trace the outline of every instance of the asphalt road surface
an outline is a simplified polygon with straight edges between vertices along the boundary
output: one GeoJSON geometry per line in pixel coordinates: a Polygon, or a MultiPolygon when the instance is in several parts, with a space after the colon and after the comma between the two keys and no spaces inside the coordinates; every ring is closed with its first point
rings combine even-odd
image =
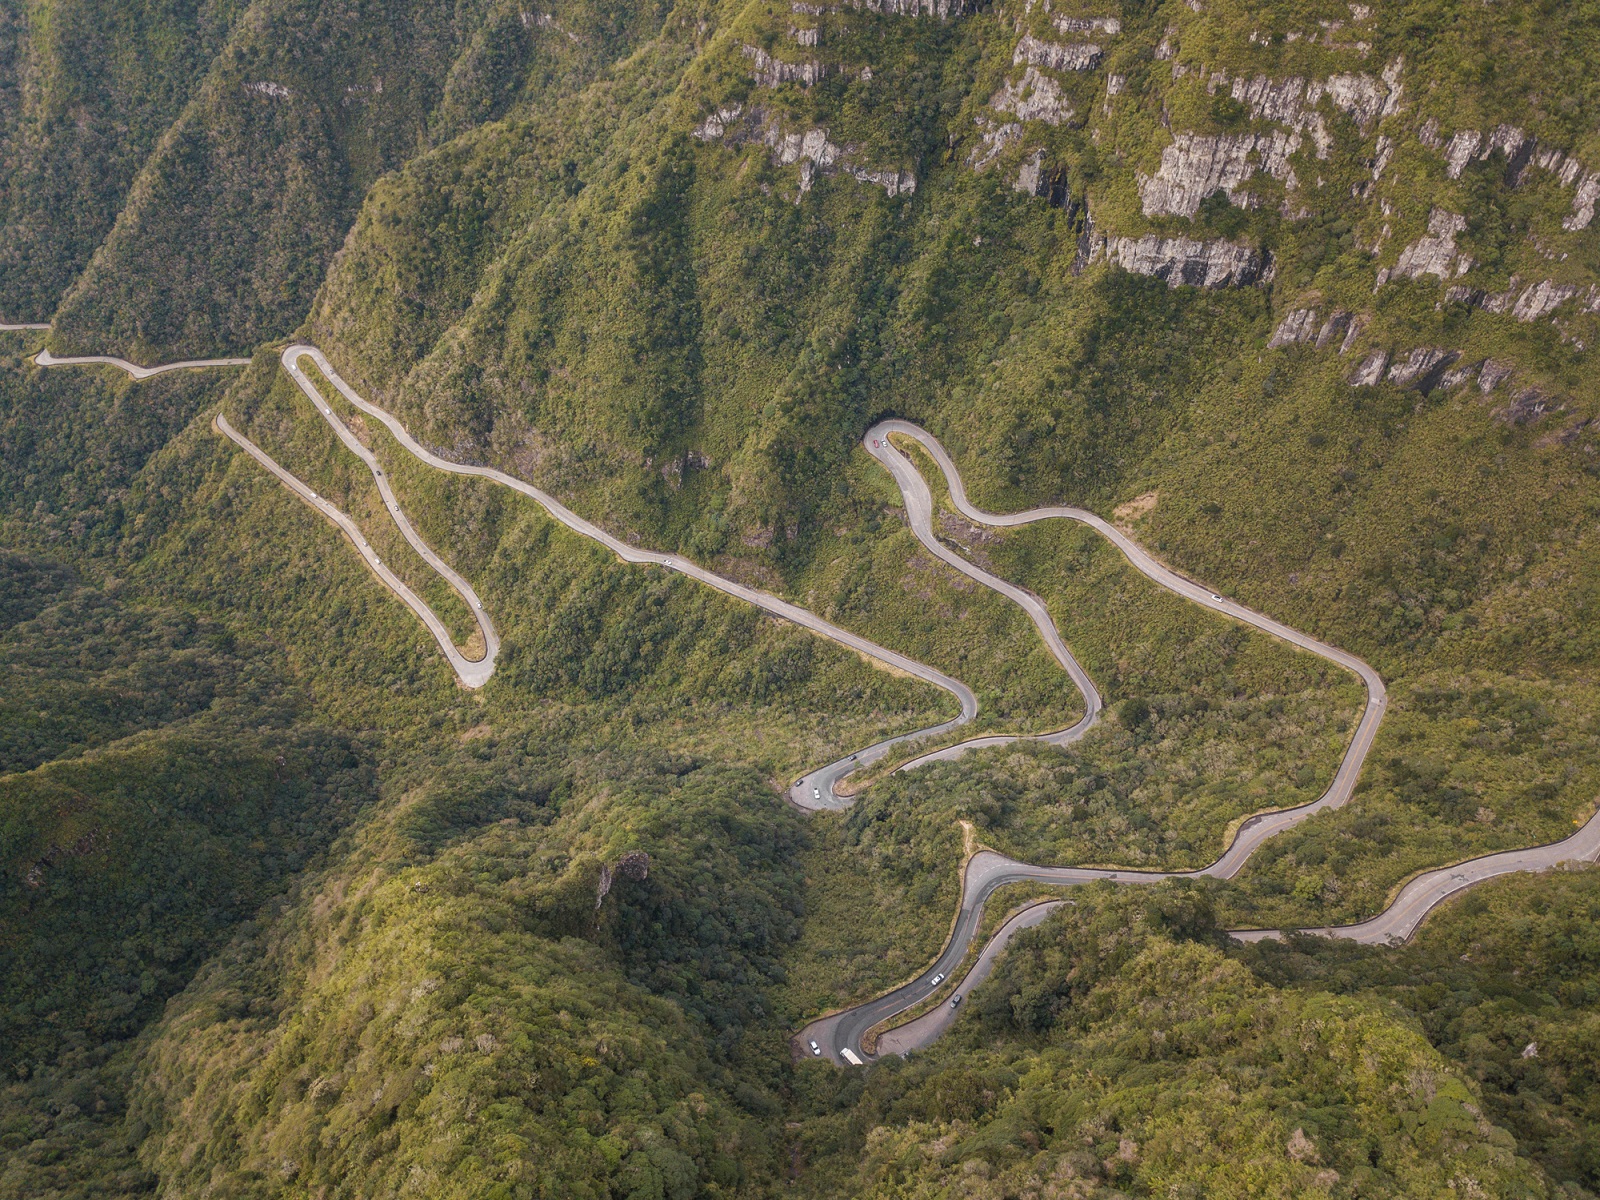
{"type": "MultiPolygon", "coordinates": [[[[863,445],[892,473],[906,500],[908,522],[921,543],[950,566],[1019,603],[1086,699],[1085,717],[1068,729],[1039,737],[1058,745],[1074,739],[1091,727],[1101,708],[1098,690],[1069,651],[1039,598],[971,564],[942,544],[934,533],[932,492],[913,463],[889,442],[891,432],[916,439],[944,472],[954,507],[972,522],[1005,528],[1058,517],[1089,525],[1119,548],[1131,564],[1154,582],[1204,607],[1270,634],[1354,672],[1366,684],[1368,700],[1332,785],[1315,803],[1247,818],[1222,856],[1199,871],[1172,873],[1029,865],[986,850],[971,857],[964,870],[961,907],[944,951],[918,978],[879,997],[810,1023],[794,1040],[797,1054],[814,1038],[829,1059],[842,1062],[845,1049],[862,1058],[860,1039],[869,1030],[934,994],[933,976],[949,973],[965,959],[990,894],[1012,881],[1067,886],[1105,879],[1130,885],[1177,877],[1234,877],[1261,842],[1323,810],[1347,803],[1386,706],[1386,691],[1377,673],[1361,660],[1213,592],[1165,567],[1113,526],[1086,510],[1054,505],[1001,516],[971,506],[956,468],[936,438],[908,422],[886,421],[869,430],[863,445]]],[[[959,715],[924,730],[885,740],[811,772],[791,788],[790,797],[804,808],[842,807],[834,783],[909,739],[944,734],[971,720],[978,710],[974,693],[958,680],[840,628],[790,603],[714,574],[678,556],[637,549],[581,518],[539,489],[492,468],[452,462],[419,445],[395,418],[358,396],[314,347],[296,344],[283,351],[282,365],[342,440],[371,470],[391,516],[420,555],[464,596],[481,626],[489,652],[477,663],[462,657],[434,612],[383,565],[354,522],[218,417],[215,426],[347,534],[374,572],[424,621],[465,684],[478,687],[490,677],[499,640],[474,591],[422,541],[405,517],[376,459],[332,410],[299,365],[308,357],[353,407],[385,424],[407,452],[441,470],[491,479],[536,500],[557,522],[607,547],[625,562],[659,566],[688,576],[940,688],[958,700],[959,715]]],[[[1476,883],[1510,873],[1600,859],[1599,812],[1569,838],[1551,845],[1502,852],[1422,874],[1408,883],[1384,912],[1360,924],[1305,932],[1382,944],[1409,937],[1433,907],[1476,883]]],[[[942,995],[937,1007],[880,1035],[878,1053],[905,1053],[931,1043],[959,1014],[942,995]]],[[[964,996],[986,977],[1013,933],[1044,920],[1062,901],[1033,906],[1005,922],[950,994],[964,996]]],[[[196,360],[146,369],[105,355],[55,359],[41,351],[39,365],[108,364],[141,379],[174,369],[245,364],[247,359],[196,360]]],[[[994,735],[966,741],[902,763],[901,770],[1017,738],[994,735]]],[[[1242,940],[1282,937],[1278,930],[1241,930],[1232,935],[1242,940]]]]}
{"type": "Polygon", "coordinates": [[[123,370],[137,380],[143,380],[159,374],[179,370],[200,368],[246,366],[252,361],[248,358],[233,358],[186,360],[146,368],[118,357],[98,355],[84,356],[55,357],[48,350],[41,350],[34,358],[34,362],[41,367],[85,365],[108,365],[123,370]]]}
{"type": "Polygon", "coordinates": [[[386,566],[352,519],[275,461],[219,414],[214,421],[215,428],[233,441],[295,493],[344,532],[368,566],[386,586],[414,611],[433,635],[441,650],[464,685],[470,688],[481,687],[493,672],[492,657],[477,662],[465,658],[456,647],[448,630],[432,609],[386,566]]]}

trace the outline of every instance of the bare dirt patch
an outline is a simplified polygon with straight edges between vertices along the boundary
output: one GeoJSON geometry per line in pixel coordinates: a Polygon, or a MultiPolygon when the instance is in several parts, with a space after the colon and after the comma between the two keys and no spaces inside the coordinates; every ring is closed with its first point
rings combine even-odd
{"type": "Polygon", "coordinates": [[[1131,527],[1146,516],[1157,507],[1159,496],[1158,491],[1150,491],[1120,505],[1113,510],[1113,520],[1118,526],[1131,527]]]}

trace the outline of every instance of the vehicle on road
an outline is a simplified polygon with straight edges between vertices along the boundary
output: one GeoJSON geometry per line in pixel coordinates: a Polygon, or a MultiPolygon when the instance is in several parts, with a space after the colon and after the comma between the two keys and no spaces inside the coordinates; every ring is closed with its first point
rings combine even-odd
{"type": "Polygon", "coordinates": [[[962,999],[961,995],[958,994],[952,997],[948,1005],[953,1009],[958,1007],[962,999]]]}
{"type": "Polygon", "coordinates": [[[813,1055],[816,1056],[820,1056],[822,1052],[821,1048],[817,1041],[811,1039],[808,1044],[813,1055]]]}
{"type": "Polygon", "coordinates": [[[821,795],[820,788],[813,788],[813,796],[814,800],[820,801],[821,795]]]}
{"type": "Polygon", "coordinates": [[[1213,602],[1220,603],[1224,603],[1224,598],[1217,594],[1213,593],[1210,594],[1210,598],[1213,602]]]}
{"type": "Polygon", "coordinates": [[[863,1060],[849,1048],[843,1048],[840,1052],[841,1055],[850,1065],[859,1066],[865,1065],[863,1060]]]}
{"type": "Polygon", "coordinates": [[[945,974],[941,972],[933,976],[930,981],[930,985],[936,987],[945,980],[946,976],[945,974]]]}

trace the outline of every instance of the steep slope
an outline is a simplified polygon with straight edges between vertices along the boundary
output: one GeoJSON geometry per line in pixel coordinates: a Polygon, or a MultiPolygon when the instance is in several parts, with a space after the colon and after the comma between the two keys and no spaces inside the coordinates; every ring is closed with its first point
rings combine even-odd
{"type": "Polygon", "coordinates": [[[519,99],[561,92],[591,76],[650,27],[650,10],[573,4],[535,15],[501,0],[451,7],[384,2],[345,7],[304,0],[258,0],[247,11],[140,173],[112,233],[63,299],[56,321],[56,348],[125,354],[141,361],[222,354],[286,333],[299,323],[368,186],[420,150],[499,113],[519,99]]]}
{"type": "Polygon", "coordinates": [[[48,321],[61,296],[108,233],[126,201],[129,185],[218,52],[244,4],[185,0],[109,4],[56,0],[41,4],[7,4],[0,11],[0,291],[0,319],[12,322],[48,321]]]}
{"type": "Polygon", "coordinates": [[[28,1041],[0,1107],[1,1191],[221,1191],[565,1195],[1324,1192],[1533,1194],[1594,1187],[1587,893],[1564,880],[1519,881],[1513,897],[1564,897],[1579,915],[1519,960],[1486,908],[1417,959],[1247,951],[1256,980],[1215,947],[1216,924],[1320,925],[1369,915],[1410,871],[1569,833],[1600,791],[1594,551],[1599,410],[1585,359],[1597,333],[1592,5],[1138,3],[710,4],[677,10],[256,2],[228,30],[58,314],[53,346],[145,358],[247,350],[297,329],[433,448],[533,480],[621,537],[689,556],[973,678],[1001,722],[1073,713],[1028,629],[919,551],[859,438],[876,416],[902,413],[937,433],[987,509],[1068,500],[1115,518],[1177,569],[1373,662],[1391,683],[1391,710],[1353,803],[1270,844],[1232,885],[1158,909],[1096,895],[1035,933],[927,1059],[857,1077],[787,1063],[787,1035],[824,1005],[854,1003],[926,963],[947,929],[961,829],[1033,860],[1154,866],[1203,862],[1244,813],[1316,794],[1350,727],[1343,683],[1281,647],[1152,596],[1110,556],[1070,530],[983,531],[940,511],[946,544],[1040,594],[1104,692],[1114,717],[1070,750],[1008,749],[877,782],[850,814],[802,823],[777,797],[795,771],[927,718],[922,690],[664,573],[622,568],[504,492],[418,468],[350,411],[424,535],[482,594],[505,634],[499,671],[479,693],[459,692],[424,633],[313,515],[207,427],[216,410],[349,514],[411,587],[438,589],[388,526],[378,493],[265,353],[230,379],[33,370],[13,334],[0,346],[0,527],[29,560],[5,560],[11,776],[10,912],[35,914],[30,868],[61,872],[38,939],[5,924],[28,1041]],[[326,733],[372,769],[372,801],[312,831],[324,856],[289,857],[314,781],[278,778],[275,748],[326,733]],[[1554,1003],[1460,999],[1515,969],[1534,974],[1554,1003]],[[165,859],[197,847],[196,891],[157,911],[165,859]],[[1430,1021],[1439,990],[1391,988],[1385,962],[1443,981],[1460,1020],[1430,1021]],[[149,853],[119,874],[83,818],[149,853]],[[1532,1067],[1511,1042],[1541,1021],[1553,1047],[1532,1067]],[[94,1019],[67,1037],[47,1018],[70,1001],[94,1019]],[[280,712],[265,733],[238,714],[280,712]]]}

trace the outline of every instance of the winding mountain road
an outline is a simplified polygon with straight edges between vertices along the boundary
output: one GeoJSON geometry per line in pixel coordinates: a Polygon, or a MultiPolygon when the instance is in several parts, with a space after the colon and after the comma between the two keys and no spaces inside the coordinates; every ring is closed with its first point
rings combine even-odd
{"type": "Polygon", "coordinates": [[[47,350],[41,350],[33,357],[36,365],[43,367],[79,365],[108,365],[123,370],[136,380],[143,380],[159,374],[180,370],[202,368],[247,366],[252,360],[248,358],[229,358],[186,360],[150,367],[143,367],[121,358],[102,355],[58,357],[54,356],[47,350]]]}
{"type": "MultiPolygon", "coordinates": [[[[433,635],[441,650],[463,684],[470,688],[481,687],[493,672],[493,652],[478,661],[469,660],[457,649],[447,628],[430,607],[381,561],[376,551],[367,541],[355,521],[280,465],[228,422],[225,416],[218,414],[214,420],[214,428],[236,443],[292,491],[344,532],[368,566],[388,588],[413,610],[433,635]]],[[[493,648],[498,648],[498,641],[480,607],[475,609],[487,643],[493,648]]],[[[468,588],[467,594],[477,598],[468,588]]]]}
{"type": "MultiPolygon", "coordinates": [[[[1164,566],[1119,530],[1087,510],[1055,505],[1011,514],[988,514],[969,503],[958,470],[940,443],[917,425],[892,419],[873,426],[862,444],[891,473],[905,498],[908,523],[919,541],[943,562],[1019,604],[1085,698],[1085,715],[1072,727],[1033,737],[1058,746],[1082,736],[1096,722],[1102,706],[1098,690],[1071,653],[1039,598],[976,566],[941,543],[933,527],[934,504],[930,488],[912,460],[891,443],[891,434],[915,439],[943,471],[953,506],[971,522],[1007,528],[1050,519],[1068,519],[1092,527],[1120,550],[1134,568],[1159,585],[1201,606],[1270,634],[1356,674],[1367,688],[1367,702],[1329,789],[1308,805],[1249,816],[1216,862],[1192,872],[1159,872],[1028,865],[986,849],[973,855],[964,866],[961,905],[945,949],[921,976],[863,1004],[814,1020],[794,1039],[797,1054],[811,1041],[832,1061],[862,1061],[862,1036],[938,992],[932,977],[947,975],[965,960],[990,895],[1007,884],[1076,885],[1104,879],[1121,884],[1155,883],[1168,878],[1234,877],[1262,842],[1318,813],[1347,803],[1387,704],[1382,678],[1364,661],[1224,597],[1164,566]]],[[[480,687],[492,676],[499,641],[475,591],[425,544],[405,516],[376,458],[333,410],[300,364],[309,359],[353,408],[383,423],[408,453],[439,470],[493,480],[535,500],[555,521],[609,549],[625,562],[671,569],[941,689],[958,701],[959,714],[926,729],[888,739],[808,773],[789,790],[792,801],[806,809],[840,808],[850,803],[834,785],[908,740],[942,736],[973,720],[977,712],[976,695],[961,681],[849,632],[789,602],[718,576],[678,556],[637,549],[585,520],[539,489],[499,470],[447,460],[417,442],[396,418],[356,394],[315,347],[295,343],[281,353],[283,367],[344,443],[371,470],[390,515],[416,551],[464,597],[478,622],[487,648],[483,660],[465,660],[435,613],[381,563],[352,520],[288,472],[218,415],[215,427],[346,533],[375,573],[424,621],[465,686],[480,687]]],[[[1377,944],[1408,938],[1433,907],[1475,883],[1509,873],[1600,859],[1600,812],[1570,837],[1551,845],[1502,852],[1425,873],[1409,882],[1385,911],[1363,923],[1305,931],[1377,944]]],[[[1004,922],[950,994],[962,997],[984,980],[1014,933],[1045,920],[1064,900],[1033,905],[1004,922]]],[[[937,1007],[880,1035],[876,1052],[901,1054],[928,1045],[960,1014],[941,996],[937,1007]]],[[[42,366],[101,364],[119,367],[138,380],[177,368],[244,365],[249,359],[196,360],[147,369],[107,355],[55,359],[45,351],[35,359],[42,366]]],[[[898,766],[898,771],[952,758],[976,748],[1014,742],[1019,735],[987,735],[933,751],[898,766]]],[[[1278,930],[1244,930],[1232,935],[1246,942],[1283,936],[1278,930]]]]}

